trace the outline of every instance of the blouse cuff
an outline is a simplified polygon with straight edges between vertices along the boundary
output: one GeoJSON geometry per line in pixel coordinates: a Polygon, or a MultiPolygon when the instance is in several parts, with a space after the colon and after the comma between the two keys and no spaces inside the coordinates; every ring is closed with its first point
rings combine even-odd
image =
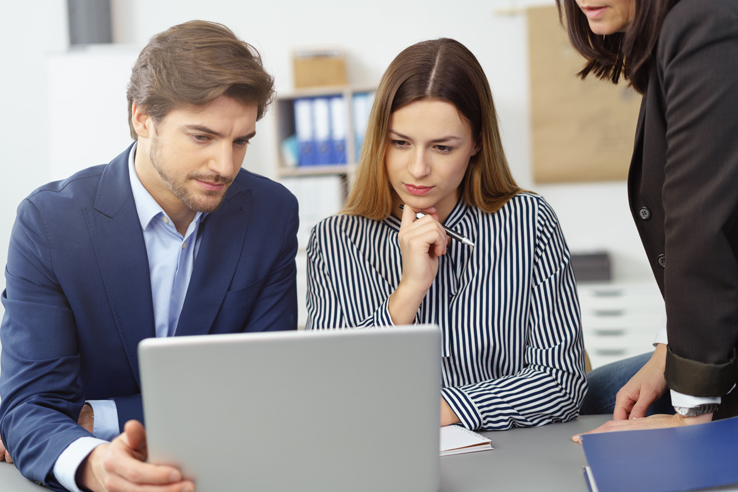
{"type": "Polygon", "coordinates": [[[395,326],[392,320],[391,316],[389,312],[389,298],[387,298],[379,308],[375,312],[373,322],[373,326],[381,327],[384,326],[395,326]]]}
{"type": "Polygon", "coordinates": [[[671,402],[674,407],[695,407],[704,404],[720,404],[722,399],[719,397],[697,397],[680,393],[670,389],[671,402]]]}
{"type": "Polygon", "coordinates": [[[459,419],[464,427],[470,430],[475,430],[482,427],[482,420],[480,412],[477,409],[472,399],[458,387],[452,388],[442,388],[441,395],[459,419]]]}
{"type": "Polygon", "coordinates": [[[657,334],[653,343],[655,347],[658,344],[663,344],[668,345],[668,337],[666,325],[667,323],[667,318],[664,316],[662,320],[660,328],[657,334]]]}

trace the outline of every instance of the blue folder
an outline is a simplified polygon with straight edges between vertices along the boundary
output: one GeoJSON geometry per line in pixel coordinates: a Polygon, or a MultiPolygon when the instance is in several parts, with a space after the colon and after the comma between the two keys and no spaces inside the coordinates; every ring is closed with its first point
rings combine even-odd
{"type": "Polygon", "coordinates": [[[333,164],[346,164],[347,113],[345,99],[343,96],[335,96],[330,98],[331,124],[331,158],[330,162],[333,164]]]}
{"type": "Polygon", "coordinates": [[[734,484],[738,484],[738,417],[704,424],[672,428],[582,435],[582,442],[589,467],[584,474],[592,492],[664,492],[698,490],[734,484]]]}
{"type": "Polygon", "coordinates": [[[315,159],[313,164],[318,165],[335,164],[332,161],[331,149],[332,145],[331,136],[331,122],[330,99],[327,97],[317,97],[312,100],[313,130],[313,136],[315,148],[315,159]]]}
{"type": "Polygon", "coordinates": [[[317,164],[317,157],[315,145],[312,100],[309,98],[300,98],[293,101],[296,136],[298,141],[299,149],[299,157],[298,162],[299,166],[307,166],[317,164]]]}

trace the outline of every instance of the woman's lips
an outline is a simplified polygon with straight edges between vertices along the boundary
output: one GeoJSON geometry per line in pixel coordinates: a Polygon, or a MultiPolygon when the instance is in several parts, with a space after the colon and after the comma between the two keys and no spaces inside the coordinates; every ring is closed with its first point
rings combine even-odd
{"type": "Polygon", "coordinates": [[[594,19],[598,17],[605,11],[607,7],[603,6],[599,6],[601,7],[584,7],[583,10],[588,19],[594,19]]]}
{"type": "Polygon", "coordinates": [[[409,184],[403,183],[408,192],[414,195],[424,195],[430,192],[433,188],[434,187],[421,186],[417,186],[409,184]]]}

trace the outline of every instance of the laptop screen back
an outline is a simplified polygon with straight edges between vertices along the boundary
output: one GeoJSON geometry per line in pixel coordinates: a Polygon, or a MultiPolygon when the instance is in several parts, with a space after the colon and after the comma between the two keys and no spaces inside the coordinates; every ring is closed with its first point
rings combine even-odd
{"type": "Polygon", "coordinates": [[[439,490],[440,335],[436,325],[367,329],[195,336],[145,340],[138,346],[150,462],[174,464],[196,482],[197,491],[247,490],[270,491],[380,491],[426,492],[439,490]]]}

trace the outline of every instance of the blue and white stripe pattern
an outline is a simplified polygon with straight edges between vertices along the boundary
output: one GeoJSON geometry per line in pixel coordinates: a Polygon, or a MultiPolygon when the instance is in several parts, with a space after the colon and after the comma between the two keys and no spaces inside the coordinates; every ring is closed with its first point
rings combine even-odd
{"type": "MultiPolygon", "coordinates": [[[[554,212],[541,196],[521,192],[495,213],[489,214],[459,202],[444,224],[469,238],[477,245],[470,247],[451,240],[447,255],[440,257],[439,272],[418,311],[415,323],[438,323],[442,332],[442,395],[465,426],[470,429],[500,430],[571,420],[577,416],[586,388],[584,352],[576,287],[568,249],[554,212]]],[[[393,216],[379,222],[358,216],[337,215],[323,220],[313,230],[307,251],[308,261],[307,329],[393,325],[387,307],[389,298],[401,280],[402,267],[398,236],[401,222],[393,216]]]]}

